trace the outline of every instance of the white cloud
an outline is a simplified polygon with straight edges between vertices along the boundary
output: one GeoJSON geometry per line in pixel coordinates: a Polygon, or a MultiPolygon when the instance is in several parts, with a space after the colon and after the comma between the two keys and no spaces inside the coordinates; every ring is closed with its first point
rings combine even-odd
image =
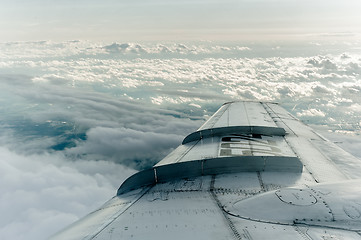
{"type": "Polygon", "coordinates": [[[75,161],[77,162],[68,161],[60,154],[53,154],[31,155],[26,156],[15,153],[4,147],[0,147],[0,187],[2,191],[0,198],[0,211],[2,215],[0,219],[0,239],[44,239],[55,232],[96,208],[111,197],[115,195],[117,188],[126,177],[134,173],[134,170],[128,169],[123,166],[107,161],[75,161]]]}
{"type": "Polygon", "coordinates": [[[191,103],[188,105],[191,106],[198,108],[201,108],[201,106],[197,104],[191,103]]]}
{"type": "Polygon", "coordinates": [[[361,104],[357,103],[353,104],[349,107],[349,109],[350,111],[355,112],[361,112],[361,104]]]}
{"type": "Polygon", "coordinates": [[[305,110],[297,114],[298,117],[305,117],[303,116],[312,117],[323,117],[327,116],[321,111],[317,109],[312,109],[314,108],[306,110],[305,110]]]}
{"type": "Polygon", "coordinates": [[[116,58],[123,57],[128,57],[132,58],[141,56],[144,57],[183,57],[188,55],[199,56],[213,56],[221,54],[225,56],[239,54],[252,51],[251,47],[241,46],[228,46],[209,44],[182,44],[178,43],[166,44],[150,44],[126,43],[115,43],[108,44],[85,41],[70,41],[59,43],[48,41],[40,41],[36,42],[16,42],[0,43],[0,58],[8,60],[5,66],[16,65],[19,63],[18,59],[26,60],[22,64],[26,63],[30,67],[47,64],[49,61],[53,64],[63,62],[55,58],[72,57],[76,59],[82,60],[82,58],[92,58],[95,56],[100,56],[103,58],[109,58],[109,55],[116,58]],[[34,63],[32,59],[42,60],[34,63]]]}
{"type": "Polygon", "coordinates": [[[78,146],[67,150],[67,154],[70,154],[81,157],[85,155],[89,155],[91,159],[104,159],[109,160],[139,169],[139,168],[150,167],[158,162],[169,153],[170,149],[174,148],[181,143],[183,137],[176,134],[169,133],[167,134],[162,133],[146,132],[123,128],[119,129],[113,128],[96,127],[91,129],[87,132],[87,141],[78,144],[78,146]]]}

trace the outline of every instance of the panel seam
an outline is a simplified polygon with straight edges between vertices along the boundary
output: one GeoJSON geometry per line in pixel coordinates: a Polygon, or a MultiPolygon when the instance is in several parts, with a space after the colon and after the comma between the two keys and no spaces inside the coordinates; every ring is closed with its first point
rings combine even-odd
{"type": "Polygon", "coordinates": [[[215,190],[214,186],[215,180],[216,175],[212,175],[211,183],[210,188],[210,192],[212,197],[221,211],[227,223],[235,238],[235,239],[240,240],[242,239],[242,237],[240,233],[237,230],[235,226],[231,220],[227,215],[227,214],[224,210],[222,205],[217,196],[214,190],[215,190]]]}

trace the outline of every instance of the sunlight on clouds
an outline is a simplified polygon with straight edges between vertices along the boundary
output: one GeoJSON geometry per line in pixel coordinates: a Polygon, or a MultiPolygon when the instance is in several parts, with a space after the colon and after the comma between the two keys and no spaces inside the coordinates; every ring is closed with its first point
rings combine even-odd
{"type": "Polygon", "coordinates": [[[297,113],[297,116],[300,117],[305,117],[303,116],[312,117],[325,117],[325,113],[324,113],[321,111],[317,109],[307,109],[309,110],[305,110],[299,113],[297,113]]]}
{"type": "MultiPolygon", "coordinates": [[[[151,97],[151,101],[153,104],[160,105],[164,103],[178,104],[182,104],[191,102],[195,101],[200,102],[202,102],[202,99],[196,98],[192,98],[179,96],[175,97],[159,96],[155,97],[151,97]]],[[[190,103],[189,106],[200,106],[196,104],[191,105],[190,103]]]]}
{"type": "Polygon", "coordinates": [[[189,106],[192,106],[198,108],[202,108],[201,105],[196,104],[192,103],[190,103],[189,106]]]}
{"type": "Polygon", "coordinates": [[[354,103],[356,104],[351,104],[353,105],[349,106],[349,110],[352,112],[361,112],[361,105],[358,103],[354,103]]]}
{"type": "Polygon", "coordinates": [[[153,104],[160,105],[163,103],[163,97],[159,96],[157,97],[151,97],[151,101],[153,104]]]}

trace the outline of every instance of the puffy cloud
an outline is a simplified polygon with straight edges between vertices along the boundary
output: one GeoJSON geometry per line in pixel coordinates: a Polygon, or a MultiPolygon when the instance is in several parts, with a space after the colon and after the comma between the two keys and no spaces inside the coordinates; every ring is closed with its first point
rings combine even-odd
{"type": "Polygon", "coordinates": [[[320,68],[325,71],[332,70],[336,70],[337,68],[336,64],[331,60],[327,58],[318,56],[318,57],[310,59],[307,63],[310,64],[315,67],[320,68]]]}
{"type": "MultiPolygon", "coordinates": [[[[48,94],[31,94],[36,95],[37,101],[50,101],[54,95],[54,100],[66,103],[72,108],[84,105],[86,101],[101,109],[102,100],[94,100],[84,99],[83,103],[78,102],[75,106],[70,106],[76,94],[82,94],[82,88],[91,87],[98,93],[126,96],[130,100],[150,102],[168,108],[178,108],[177,105],[190,104],[204,105],[213,102],[213,106],[225,101],[241,99],[256,99],[281,102],[291,106],[297,104],[295,111],[299,112],[313,108],[311,99],[321,96],[333,106],[344,106],[334,100],[345,97],[351,101],[358,101],[356,94],[359,89],[358,82],[360,57],[353,53],[331,55],[320,55],[305,57],[243,57],[244,52],[256,54],[261,50],[267,52],[264,48],[256,46],[249,48],[241,46],[206,44],[156,44],[114,43],[110,45],[93,44],[82,42],[73,42],[58,44],[46,42],[38,43],[7,44],[11,49],[16,50],[13,56],[19,56],[16,61],[5,60],[3,69],[14,68],[26,68],[38,73],[32,79],[33,83],[38,83],[33,87],[45,89],[48,85],[48,94]],[[55,84],[59,87],[58,93],[65,86],[73,89],[69,91],[74,96],[59,96],[55,91],[55,84]],[[25,58],[20,53],[20,48],[30,48],[32,54],[25,58]],[[87,49],[98,51],[95,55],[86,55],[87,49]],[[50,55],[48,59],[43,58],[44,54],[36,54],[36,50],[50,55]],[[67,56],[66,59],[55,59],[59,56],[67,56]],[[199,89],[207,89],[200,93],[199,89]],[[53,49],[52,55],[49,49],[53,49]],[[132,55],[137,54],[133,59],[132,55]]],[[[91,120],[89,111],[85,119],[78,118],[84,124],[95,125],[97,121],[91,120]]],[[[53,103],[53,110],[64,116],[72,114],[64,111],[53,103]]],[[[116,122],[103,118],[103,127],[116,122]]],[[[283,46],[272,51],[274,54],[287,49],[283,46]]],[[[26,90],[20,95],[28,99],[32,98],[26,90]]],[[[183,107],[182,111],[192,111],[183,107]]],[[[84,109],[90,109],[88,104],[84,109]]]]}
{"type": "MultiPolygon", "coordinates": [[[[344,106],[334,100],[338,98],[347,98],[352,101],[358,101],[356,94],[359,88],[357,78],[360,74],[358,67],[361,59],[353,53],[348,53],[346,58],[341,55],[319,55],[308,57],[241,57],[244,52],[257,52],[257,46],[249,50],[239,46],[221,46],[209,44],[198,45],[172,44],[141,45],[132,43],[120,44],[116,43],[106,46],[77,42],[57,45],[53,49],[66,48],[79,50],[63,50],[64,54],[69,54],[67,59],[56,59],[58,52],[54,52],[51,59],[45,60],[41,58],[41,54],[25,58],[20,57],[17,61],[4,61],[4,69],[16,67],[23,67],[39,73],[32,79],[33,83],[37,83],[35,87],[44,89],[48,86],[48,94],[31,94],[36,95],[37,101],[49,101],[54,96],[58,96],[58,100],[63,103],[68,102],[69,108],[84,105],[87,100],[91,105],[94,101],[87,99],[75,106],[71,106],[75,94],[82,94],[82,88],[88,87],[107,94],[127,96],[130,100],[150,102],[165,107],[173,108],[188,103],[203,105],[213,101],[213,106],[229,100],[246,99],[256,99],[281,102],[291,106],[297,104],[295,111],[300,112],[307,109],[312,108],[312,99],[320,96],[335,106],[344,106]],[[73,89],[69,91],[73,96],[60,96],[55,91],[54,85],[60,86],[58,92],[65,86],[73,89]],[[100,50],[95,56],[83,53],[89,48],[100,50]],[[106,53],[105,49],[123,53],[114,57],[111,52],[106,53]],[[181,54],[176,58],[172,55],[162,55],[164,51],[173,54],[181,54]],[[136,52],[137,58],[128,57],[136,52]],[[146,49],[141,53],[135,49],[146,49]],[[199,89],[207,89],[201,93],[199,89]]],[[[40,52],[52,47],[51,43],[31,43],[29,48],[37,48],[40,52]]],[[[52,103],[54,111],[64,116],[70,113],[52,103]]],[[[115,123],[103,117],[103,126],[108,126],[115,123]]],[[[92,125],[97,122],[88,117],[83,122],[92,125]]],[[[21,95],[29,99],[29,93],[26,89],[21,95]]],[[[99,106],[102,100],[95,100],[94,107],[99,106]]],[[[25,44],[19,45],[13,44],[19,48],[24,48],[25,44]]],[[[284,47],[272,51],[285,51],[284,47]]],[[[191,111],[188,107],[181,111],[191,111]]]]}
{"type": "Polygon", "coordinates": [[[127,43],[116,43],[116,42],[109,44],[89,42],[90,41],[69,41],[61,43],[58,43],[50,41],[40,41],[36,42],[16,42],[0,43],[0,58],[7,59],[7,66],[18,63],[17,59],[20,58],[26,60],[29,65],[33,64],[32,59],[51,60],[54,58],[70,57],[80,59],[84,57],[96,57],[109,58],[109,56],[118,58],[121,57],[131,58],[141,56],[146,58],[154,56],[159,57],[184,57],[185,55],[202,56],[219,56],[219,54],[226,56],[233,56],[242,53],[252,51],[251,47],[234,45],[235,46],[216,45],[207,43],[203,44],[183,44],[179,43],[167,44],[149,44],[127,43]]]}
{"type": "Polygon", "coordinates": [[[353,104],[348,108],[352,111],[355,112],[361,112],[361,104],[357,103],[353,104]]]}
{"type": "Polygon", "coordinates": [[[132,44],[126,43],[120,44],[114,43],[110,45],[104,47],[104,49],[110,53],[129,53],[138,54],[147,53],[147,52],[141,45],[137,44],[132,44]]]}
{"type": "Polygon", "coordinates": [[[315,93],[322,94],[331,94],[336,92],[332,90],[321,84],[318,85],[316,85],[312,87],[312,88],[315,93]]]}
{"type": "Polygon", "coordinates": [[[124,51],[131,46],[127,43],[121,44],[114,43],[110,45],[104,47],[107,51],[112,52],[117,52],[124,51]]]}
{"type": "Polygon", "coordinates": [[[311,117],[325,117],[325,113],[324,113],[321,111],[317,109],[307,109],[309,110],[305,110],[299,113],[297,113],[297,116],[300,117],[306,116],[311,117]]]}

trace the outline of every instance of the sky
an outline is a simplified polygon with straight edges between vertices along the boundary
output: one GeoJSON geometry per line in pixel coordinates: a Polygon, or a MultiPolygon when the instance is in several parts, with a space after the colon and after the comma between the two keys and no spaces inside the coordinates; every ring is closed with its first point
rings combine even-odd
{"type": "Polygon", "coordinates": [[[147,1],[143,0],[125,1],[91,1],[0,0],[0,191],[0,239],[44,239],[93,210],[115,195],[117,189],[125,179],[137,171],[151,167],[178,146],[186,135],[194,131],[225,102],[236,100],[257,100],[277,102],[301,120],[310,125],[360,159],[361,136],[361,51],[359,1],[297,1],[293,0],[213,1],[147,1]]]}
{"type": "Polygon", "coordinates": [[[45,40],[62,41],[66,40],[129,41],[172,41],[176,40],[189,41],[209,40],[218,41],[241,41],[286,40],[327,39],[333,37],[339,37],[353,39],[360,37],[361,25],[359,14],[361,3],[357,0],[307,0],[303,1],[291,0],[200,0],[193,1],[183,0],[106,0],[102,1],[92,0],[63,1],[43,0],[1,0],[0,5],[0,31],[1,41],[32,41],[45,40]]]}

